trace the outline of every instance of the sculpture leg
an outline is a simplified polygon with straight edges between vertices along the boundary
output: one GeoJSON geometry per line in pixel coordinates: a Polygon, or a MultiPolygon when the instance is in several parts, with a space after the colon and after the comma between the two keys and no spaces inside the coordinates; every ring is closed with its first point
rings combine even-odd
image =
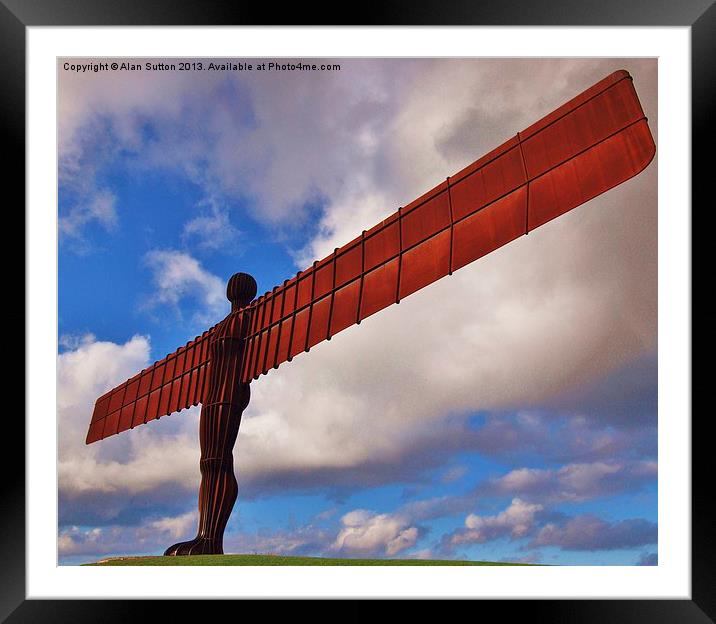
{"type": "Polygon", "coordinates": [[[167,556],[209,554],[223,554],[223,534],[237,497],[238,488],[233,469],[233,449],[238,433],[242,413],[249,401],[249,388],[247,383],[241,394],[241,404],[218,403],[202,406],[200,419],[201,471],[201,482],[199,492],[199,524],[197,536],[192,540],[175,544],[165,551],[167,556]]]}

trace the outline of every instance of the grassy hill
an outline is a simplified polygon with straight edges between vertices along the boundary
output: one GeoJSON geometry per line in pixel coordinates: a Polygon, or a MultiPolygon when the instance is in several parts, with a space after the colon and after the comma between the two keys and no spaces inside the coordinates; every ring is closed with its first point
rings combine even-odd
{"type": "Polygon", "coordinates": [[[260,555],[233,554],[229,555],[205,555],[174,557],[152,556],[110,558],[86,565],[113,566],[477,566],[528,565],[477,561],[433,560],[407,559],[354,559],[301,557],[270,555],[260,555]]]}

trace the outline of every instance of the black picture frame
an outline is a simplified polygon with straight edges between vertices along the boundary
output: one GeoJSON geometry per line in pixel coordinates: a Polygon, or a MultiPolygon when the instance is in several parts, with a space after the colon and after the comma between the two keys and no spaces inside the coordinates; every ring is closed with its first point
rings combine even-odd
{"type": "MultiPolygon", "coordinates": [[[[527,0],[480,3],[461,0],[449,4],[431,1],[405,3],[395,0],[351,5],[353,25],[664,26],[688,26],[691,30],[692,78],[692,197],[705,197],[707,158],[711,142],[708,126],[711,103],[715,101],[716,11],[712,0],[604,0],[575,3],[564,0],[527,0]],[[699,151],[705,152],[702,161],[697,156],[699,151]]],[[[288,25],[335,25],[342,16],[343,5],[286,4],[278,15],[272,3],[159,0],[113,2],[109,0],[0,0],[0,44],[2,81],[0,91],[0,117],[5,153],[11,155],[0,170],[6,189],[14,189],[20,203],[25,201],[25,54],[26,26],[242,25],[264,25],[278,18],[288,25]]],[[[711,441],[706,431],[706,413],[692,421],[692,600],[538,600],[482,601],[479,613],[485,618],[485,607],[500,613],[500,618],[560,622],[716,622],[716,580],[714,572],[714,517],[708,480],[713,466],[711,441]]],[[[25,478],[20,457],[4,457],[2,509],[0,525],[0,619],[10,622],[115,622],[161,618],[165,620],[177,615],[206,619],[208,612],[202,601],[70,600],[27,600],[25,586],[25,478]]],[[[22,419],[5,420],[6,440],[25,439],[22,419]]],[[[364,600],[347,611],[352,620],[361,618],[370,605],[364,600]]]]}

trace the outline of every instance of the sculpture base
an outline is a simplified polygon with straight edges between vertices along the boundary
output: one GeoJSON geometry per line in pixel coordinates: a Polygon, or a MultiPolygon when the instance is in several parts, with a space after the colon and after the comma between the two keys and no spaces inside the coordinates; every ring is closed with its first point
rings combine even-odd
{"type": "Polygon", "coordinates": [[[166,556],[177,556],[196,555],[223,554],[223,549],[222,544],[208,538],[198,537],[192,540],[184,542],[180,542],[169,547],[164,554],[166,556]]]}

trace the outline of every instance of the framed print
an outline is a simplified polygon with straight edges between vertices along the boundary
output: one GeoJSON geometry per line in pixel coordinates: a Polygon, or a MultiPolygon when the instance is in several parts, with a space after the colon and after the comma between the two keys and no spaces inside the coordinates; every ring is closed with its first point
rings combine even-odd
{"type": "MultiPolygon", "coordinates": [[[[515,9],[417,12],[418,27],[390,5],[358,26],[253,26],[218,5],[131,13],[123,7],[5,3],[6,58],[15,60],[8,75],[7,135],[27,157],[27,474],[3,519],[5,535],[16,536],[7,552],[6,612],[12,622],[46,616],[76,621],[133,617],[138,599],[163,598],[161,609],[203,609],[189,598],[474,598],[498,600],[516,616],[705,621],[713,616],[709,510],[698,421],[691,420],[689,135],[708,114],[714,9],[694,3],[676,17],[637,6],[579,16],[571,6],[555,20],[548,4],[529,26],[515,9]],[[209,557],[195,567],[177,555],[170,566],[129,558],[165,553],[209,557]],[[226,565],[224,552],[245,554],[238,564],[226,565]]],[[[19,181],[20,158],[5,173],[19,181]]]]}

